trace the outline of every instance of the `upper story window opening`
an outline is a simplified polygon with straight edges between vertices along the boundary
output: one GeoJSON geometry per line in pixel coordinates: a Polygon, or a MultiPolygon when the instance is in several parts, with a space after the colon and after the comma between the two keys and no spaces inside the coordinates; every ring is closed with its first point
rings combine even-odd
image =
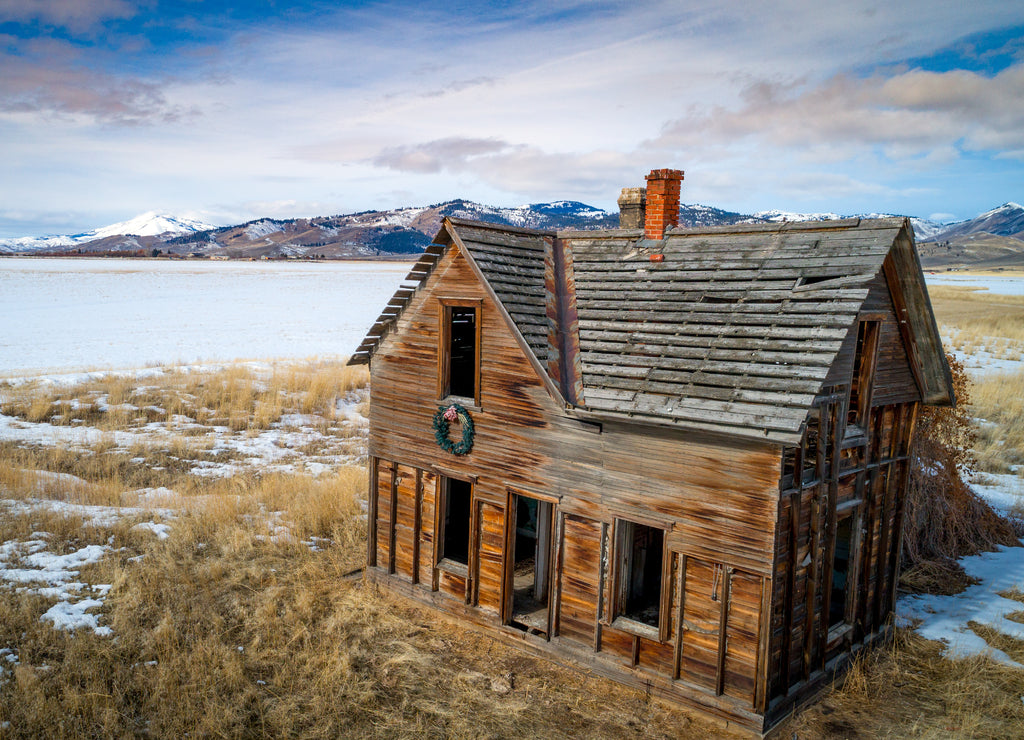
{"type": "Polygon", "coordinates": [[[453,396],[472,400],[474,404],[479,405],[480,381],[480,301],[462,301],[442,299],[440,320],[441,324],[439,355],[439,399],[453,396]]]}

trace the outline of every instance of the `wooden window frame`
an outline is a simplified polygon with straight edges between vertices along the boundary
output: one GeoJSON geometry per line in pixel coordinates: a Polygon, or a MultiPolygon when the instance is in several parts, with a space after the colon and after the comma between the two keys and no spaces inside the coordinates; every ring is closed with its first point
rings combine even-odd
{"type": "Polygon", "coordinates": [[[504,566],[503,593],[501,608],[501,624],[510,626],[513,622],[514,592],[514,539],[516,535],[515,528],[517,521],[516,499],[520,497],[532,499],[550,506],[550,512],[547,574],[548,582],[548,624],[545,639],[550,640],[553,632],[556,607],[556,582],[561,574],[556,564],[560,547],[558,536],[560,512],[559,507],[562,496],[545,494],[508,486],[506,487],[504,540],[502,554],[502,558],[504,566]]]}
{"type": "Polygon", "coordinates": [[[437,475],[435,492],[434,553],[434,568],[467,578],[467,596],[470,592],[470,576],[475,559],[477,515],[476,476],[460,476],[443,473],[437,475]],[[469,515],[467,523],[467,563],[462,563],[445,557],[445,524],[449,495],[449,483],[453,479],[470,485],[469,515]]]}
{"type": "Polygon", "coordinates": [[[662,523],[628,517],[614,518],[610,550],[610,571],[609,616],[608,625],[635,635],[664,643],[670,639],[672,584],[672,553],[668,545],[669,528],[662,523]],[[629,528],[637,525],[662,531],[661,571],[658,603],[659,607],[657,626],[646,624],[623,614],[625,606],[623,592],[625,574],[620,566],[625,545],[624,538],[629,528]]]}
{"type": "Polygon", "coordinates": [[[830,543],[827,551],[828,559],[826,573],[827,581],[821,585],[827,590],[828,597],[823,606],[823,620],[830,620],[832,589],[832,582],[834,577],[835,555],[839,525],[841,521],[850,520],[849,553],[844,594],[843,621],[827,625],[826,649],[854,629],[857,592],[859,582],[863,519],[862,500],[851,500],[836,508],[830,543]]]}
{"type": "MultiPolygon", "coordinates": [[[[855,386],[857,390],[856,407],[848,409],[848,417],[852,416],[852,423],[862,430],[866,430],[869,413],[871,409],[883,317],[875,314],[862,314],[859,318],[857,326],[858,339],[849,387],[851,395],[855,386]],[[860,341],[863,336],[863,347],[860,341]]],[[[851,396],[851,407],[854,400],[851,396]]]]}
{"type": "Polygon", "coordinates": [[[475,407],[480,408],[481,390],[481,349],[483,314],[482,308],[483,299],[448,297],[440,297],[438,301],[438,354],[437,397],[439,401],[469,401],[475,407]],[[451,311],[455,308],[472,308],[476,311],[475,326],[475,359],[474,398],[450,395],[451,368],[450,355],[451,333],[451,311]]]}

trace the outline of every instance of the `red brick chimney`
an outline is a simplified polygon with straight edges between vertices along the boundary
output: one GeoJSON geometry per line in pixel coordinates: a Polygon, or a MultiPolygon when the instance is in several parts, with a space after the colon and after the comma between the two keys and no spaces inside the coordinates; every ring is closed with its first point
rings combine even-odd
{"type": "Polygon", "coordinates": [[[684,174],[682,170],[656,169],[646,176],[647,185],[646,192],[645,239],[662,240],[667,229],[678,225],[681,184],[684,174]]]}

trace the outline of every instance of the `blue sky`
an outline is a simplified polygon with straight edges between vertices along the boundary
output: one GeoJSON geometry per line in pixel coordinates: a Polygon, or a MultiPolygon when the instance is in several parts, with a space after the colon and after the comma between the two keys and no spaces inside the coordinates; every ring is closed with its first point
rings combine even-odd
{"type": "Polygon", "coordinates": [[[685,169],[684,200],[746,212],[774,208],[796,211],[890,212],[949,220],[967,218],[1007,201],[1024,201],[1024,4],[1009,2],[785,2],[561,2],[211,2],[200,0],[0,0],[0,237],[79,232],[155,209],[227,224],[262,216],[291,217],[435,203],[460,196],[500,206],[567,198],[612,209],[620,187],[638,185],[654,166],[685,169]]]}

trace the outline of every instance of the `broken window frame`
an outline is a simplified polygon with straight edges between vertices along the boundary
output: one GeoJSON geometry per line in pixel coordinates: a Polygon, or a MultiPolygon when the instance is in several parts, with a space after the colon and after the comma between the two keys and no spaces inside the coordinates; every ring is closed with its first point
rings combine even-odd
{"type": "Polygon", "coordinates": [[[450,298],[440,298],[438,302],[439,308],[438,353],[438,373],[437,396],[440,401],[458,401],[480,407],[481,380],[482,299],[450,298]],[[473,392],[471,396],[452,393],[452,361],[453,315],[456,309],[472,309],[474,313],[474,344],[472,376],[473,392]]]}
{"type": "Polygon", "coordinates": [[[854,425],[862,436],[866,433],[866,426],[871,405],[880,340],[882,317],[874,314],[867,314],[860,317],[857,330],[857,340],[849,388],[850,397],[847,416],[847,426],[854,425]]]}
{"type": "Polygon", "coordinates": [[[611,626],[645,637],[663,642],[669,640],[672,584],[671,566],[672,558],[668,545],[667,529],[663,523],[639,520],[634,518],[615,518],[613,533],[610,614],[611,626]],[[633,571],[625,566],[635,537],[636,527],[642,527],[659,532],[661,540],[659,578],[657,598],[658,614],[657,623],[652,625],[637,618],[627,605],[628,591],[631,585],[633,571]]]}
{"type": "Polygon", "coordinates": [[[474,544],[472,535],[473,527],[474,496],[475,482],[472,478],[466,479],[446,475],[438,477],[438,491],[440,499],[437,506],[436,539],[436,567],[468,578],[470,563],[472,559],[474,544]],[[455,529],[451,520],[452,482],[466,487],[465,521],[455,523],[465,536],[465,559],[452,556],[449,538],[455,529]]]}
{"type": "Polygon", "coordinates": [[[848,502],[836,509],[835,527],[831,535],[827,576],[828,600],[827,611],[822,614],[827,621],[828,644],[853,627],[852,615],[857,584],[859,579],[860,553],[861,548],[860,537],[862,500],[856,499],[848,502]],[[842,591],[843,595],[842,615],[840,619],[833,620],[835,586],[836,558],[838,550],[840,526],[849,522],[849,535],[845,539],[847,546],[845,581],[842,591]]]}
{"type": "Polygon", "coordinates": [[[520,498],[536,501],[538,508],[538,537],[547,541],[543,546],[546,561],[543,576],[546,580],[547,630],[526,626],[527,631],[542,633],[547,641],[551,639],[556,611],[554,601],[557,590],[555,565],[557,548],[558,508],[562,496],[552,496],[508,486],[507,491],[505,544],[503,552],[505,567],[505,579],[502,624],[521,629],[525,626],[518,622],[515,607],[515,589],[516,541],[519,522],[518,507],[520,498]],[[547,529],[542,536],[541,529],[547,529]]]}

